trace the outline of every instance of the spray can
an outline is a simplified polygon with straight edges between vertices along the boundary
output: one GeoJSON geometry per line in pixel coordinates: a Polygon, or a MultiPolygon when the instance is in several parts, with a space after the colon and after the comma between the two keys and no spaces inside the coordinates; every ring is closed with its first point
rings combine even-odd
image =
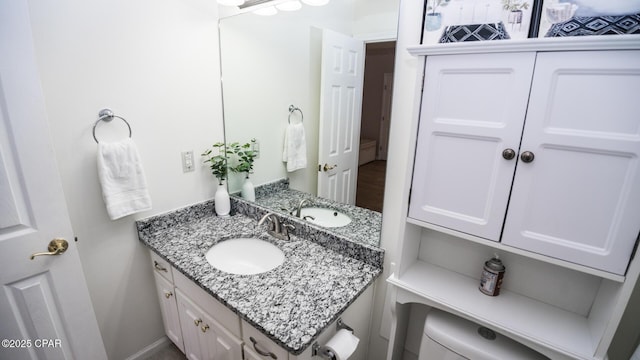
{"type": "Polygon", "coordinates": [[[480,283],[479,290],[485,294],[491,296],[495,296],[499,295],[500,289],[505,271],[505,267],[502,262],[496,253],[493,258],[485,262],[482,273],[480,283]]]}

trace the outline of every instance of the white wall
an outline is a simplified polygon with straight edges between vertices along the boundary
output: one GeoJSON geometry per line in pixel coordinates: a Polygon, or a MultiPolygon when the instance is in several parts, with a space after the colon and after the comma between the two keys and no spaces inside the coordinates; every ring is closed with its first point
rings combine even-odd
{"type": "MultiPolygon", "coordinates": [[[[133,219],[153,215],[213,197],[216,183],[205,167],[197,166],[195,172],[182,174],[179,152],[192,149],[199,164],[199,154],[210,144],[223,140],[217,28],[217,8],[213,0],[85,0],[38,0],[29,1],[37,59],[58,163],[71,219],[92,300],[109,359],[124,359],[164,336],[147,249],[138,241],[133,219]],[[99,110],[107,106],[129,121],[142,158],[154,210],[113,221],[107,217],[96,173],[96,145],[90,132],[99,110]]],[[[117,120],[109,124],[100,124],[97,132],[100,139],[108,141],[122,136],[127,132],[117,120]]]]}

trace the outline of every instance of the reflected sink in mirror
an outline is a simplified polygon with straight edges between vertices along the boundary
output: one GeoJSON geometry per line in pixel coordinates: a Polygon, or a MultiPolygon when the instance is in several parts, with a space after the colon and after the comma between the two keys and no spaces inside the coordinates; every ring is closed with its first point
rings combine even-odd
{"type": "Polygon", "coordinates": [[[206,260],[215,268],[224,272],[240,275],[251,275],[263,273],[276,268],[284,262],[285,257],[283,251],[273,244],[264,240],[256,238],[235,238],[219,242],[206,252],[206,260]]]}
{"type": "Polygon", "coordinates": [[[300,212],[300,217],[309,222],[315,224],[319,226],[332,228],[335,227],[340,227],[348,225],[352,221],[350,217],[340,212],[333,209],[326,208],[312,207],[308,207],[306,208],[302,208],[300,212]]]}

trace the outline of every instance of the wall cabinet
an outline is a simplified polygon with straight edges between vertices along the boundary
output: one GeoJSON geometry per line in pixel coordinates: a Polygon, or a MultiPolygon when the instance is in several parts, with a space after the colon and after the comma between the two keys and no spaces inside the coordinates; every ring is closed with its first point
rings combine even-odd
{"type": "Polygon", "coordinates": [[[427,57],[408,221],[421,225],[431,224],[492,241],[554,259],[624,276],[640,229],[640,135],[635,96],[640,92],[640,51],[621,50],[617,51],[587,51],[523,52],[447,55],[427,57]]]}
{"type": "Polygon", "coordinates": [[[630,258],[640,230],[640,126],[635,99],[640,91],[640,36],[609,36],[566,39],[529,39],[525,41],[497,41],[409,47],[409,52],[416,57],[416,98],[408,145],[396,143],[389,162],[399,164],[408,157],[389,191],[405,200],[386,210],[385,216],[398,214],[398,245],[392,274],[388,279],[392,319],[388,359],[400,358],[407,333],[422,332],[413,328],[407,305],[441,309],[497,331],[555,360],[576,359],[604,359],[640,274],[640,258],[630,258]],[[508,268],[498,297],[487,296],[478,290],[482,264],[496,252],[508,268]]]}

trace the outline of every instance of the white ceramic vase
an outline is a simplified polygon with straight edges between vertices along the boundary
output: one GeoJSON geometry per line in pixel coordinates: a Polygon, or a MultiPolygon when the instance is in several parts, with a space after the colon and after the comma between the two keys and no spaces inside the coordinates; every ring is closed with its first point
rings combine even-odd
{"type": "Polygon", "coordinates": [[[224,183],[219,184],[215,194],[214,201],[215,210],[216,214],[220,217],[229,217],[230,209],[230,201],[229,194],[224,183]]]}
{"type": "Polygon", "coordinates": [[[241,191],[241,195],[245,200],[253,202],[255,201],[255,189],[253,184],[249,178],[248,176],[247,176],[244,181],[241,191]]]}

